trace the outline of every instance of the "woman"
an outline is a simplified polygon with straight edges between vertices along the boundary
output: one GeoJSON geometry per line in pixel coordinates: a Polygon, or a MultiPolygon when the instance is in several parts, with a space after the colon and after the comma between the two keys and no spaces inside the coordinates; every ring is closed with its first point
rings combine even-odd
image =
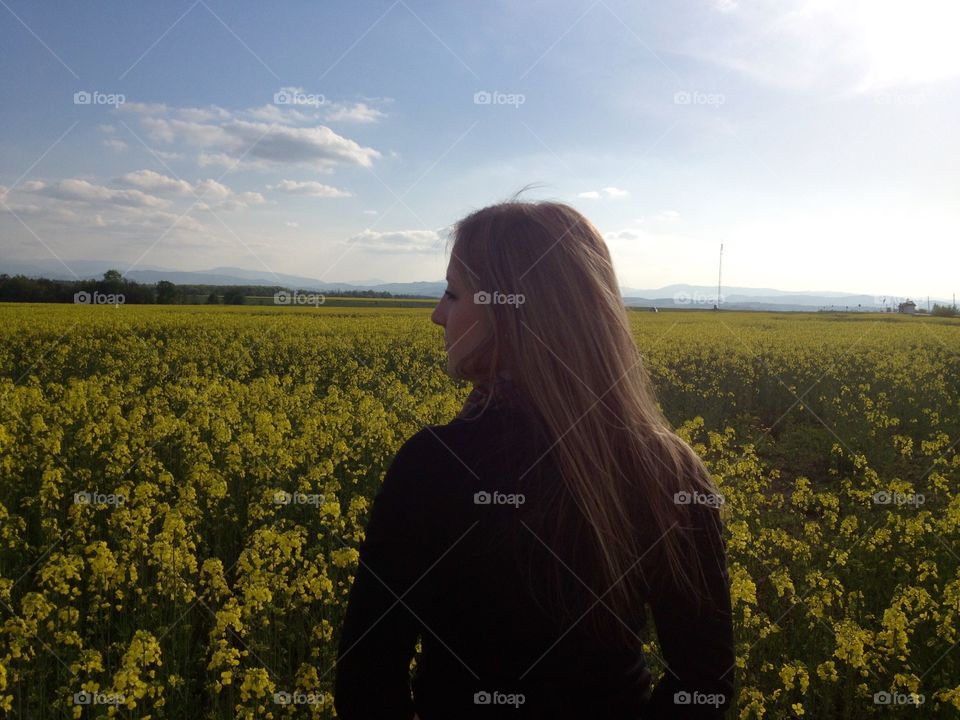
{"type": "Polygon", "coordinates": [[[565,204],[519,202],[515,199],[478,210],[456,224],[445,292],[431,318],[444,328],[448,374],[475,384],[461,414],[447,425],[425,427],[400,447],[372,507],[338,648],[335,707],[343,720],[460,720],[464,718],[720,718],[733,694],[734,655],[728,578],[716,490],[702,461],[673,431],[658,406],[634,340],[607,247],[595,226],[565,204]],[[654,689],[641,648],[646,606],[651,609],[666,670],[654,689]],[[422,646],[411,690],[410,667],[418,635],[422,646]]]}

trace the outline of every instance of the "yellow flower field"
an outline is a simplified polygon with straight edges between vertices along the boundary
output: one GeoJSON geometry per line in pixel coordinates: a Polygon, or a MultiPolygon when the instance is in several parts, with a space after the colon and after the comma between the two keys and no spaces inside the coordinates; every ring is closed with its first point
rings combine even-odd
{"type": "MultiPolygon", "coordinates": [[[[423,426],[451,421],[470,390],[445,376],[441,333],[424,309],[3,305],[0,318],[0,715],[13,717],[226,718],[334,717],[331,692],[337,635],[371,501],[397,448],[423,426]]],[[[960,321],[898,316],[683,312],[631,314],[638,343],[667,416],[704,457],[722,492],[737,639],[736,696],[730,718],[881,718],[909,712],[924,718],[960,717],[960,321]]],[[[650,659],[656,671],[656,642],[650,638],[650,659]]]]}

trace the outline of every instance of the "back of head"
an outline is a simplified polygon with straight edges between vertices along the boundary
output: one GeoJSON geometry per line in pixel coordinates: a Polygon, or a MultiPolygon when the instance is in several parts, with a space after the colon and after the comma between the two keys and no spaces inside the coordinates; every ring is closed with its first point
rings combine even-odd
{"type": "MultiPolygon", "coordinates": [[[[467,300],[481,304],[489,334],[459,363],[457,375],[492,384],[499,373],[508,372],[520,397],[544,432],[558,476],[537,514],[530,515],[531,529],[596,593],[591,597],[579,582],[564,598],[561,577],[570,572],[558,568],[553,600],[562,613],[576,617],[573,607],[608,592],[606,602],[622,619],[641,617],[639,586],[625,575],[634,567],[644,588],[651,572],[699,595],[701,575],[691,536],[683,530],[691,525],[690,506],[677,501],[677,493],[716,492],[704,465],[688,445],[674,433],[657,402],[635,342],[607,246],[597,228],[576,209],[559,202],[521,202],[513,199],[472,212],[455,225],[450,266],[468,292],[467,300]]],[[[604,611],[590,619],[595,631],[631,643],[626,628],[604,611]]]]}

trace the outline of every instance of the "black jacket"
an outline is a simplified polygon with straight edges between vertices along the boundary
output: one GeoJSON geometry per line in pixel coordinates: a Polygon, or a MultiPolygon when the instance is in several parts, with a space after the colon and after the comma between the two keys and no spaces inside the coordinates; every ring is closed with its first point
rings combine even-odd
{"type": "MultiPolygon", "coordinates": [[[[421,720],[467,720],[471,718],[649,720],[656,718],[722,718],[733,697],[734,655],[728,577],[718,512],[701,505],[697,542],[719,612],[699,616],[683,594],[654,591],[648,597],[665,663],[670,667],[655,688],[641,652],[613,651],[592,640],[581,624],[557,623],[528,595],[516,559],[523,541],[542,549],[544,564],[552,559],[541,540],[516,528],[520,506],[536,501],[537,478],[550,478],[549,467],[523,413],[493,406],[477,418],[423,428],[402,446],[389,468],[372,507],[338,647],[335,706],[342,720],[409,720],[416,712],[421,720]],[[411,689],[410,666],[419,634],[423,649],[411,689]]],[[[633,623],[641,631],[644,617],[633,623]]]]}

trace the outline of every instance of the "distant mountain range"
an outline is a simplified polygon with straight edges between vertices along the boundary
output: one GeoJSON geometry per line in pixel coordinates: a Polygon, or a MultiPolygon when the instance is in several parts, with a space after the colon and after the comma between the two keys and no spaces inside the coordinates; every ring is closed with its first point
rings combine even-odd
{"type": "MultiPolygon", "coordinates": [[[[151,284],[164,280],[180,285],[277,285],[292,289],[313,290],[330,294],[339,290],[365,290],[439,298],[446,287],[445,281],[424,281],[404,283],[385,283],[376,279],[351,282],[328,282],[308,277],[229,267],[220,267],[202,271],[182,271],[149,265],[143,265],[125,274],[126,278],[140,283],[151,284]]],[[[768,288],[724,287],[722,307],[729,309],[788,311],[809,311],[824,308],[859,310],[881,310],[888,306],[895,307],[903,298],[891,297],[877,296],[827,291],[784,291],[768,288]]],[[[620,288],[626,305],[633,307],[681,308],[712,308],[716,301],[716,287],[677,284],[655,289],[620,288]]],[[[96,260],[66,261],[67,268],[57,260],[42,259],[30,261],[0,261],[0,273],[68,280],[101,278],[105,271],[112,268],[124,271],[128,264],[96,260]]],[[[948,300],[931,298],[931,308],[933,302],[949,304],[948,300]]],[[[920,308],[925,305],[919,298],[914,298],[920,308]]]]}

